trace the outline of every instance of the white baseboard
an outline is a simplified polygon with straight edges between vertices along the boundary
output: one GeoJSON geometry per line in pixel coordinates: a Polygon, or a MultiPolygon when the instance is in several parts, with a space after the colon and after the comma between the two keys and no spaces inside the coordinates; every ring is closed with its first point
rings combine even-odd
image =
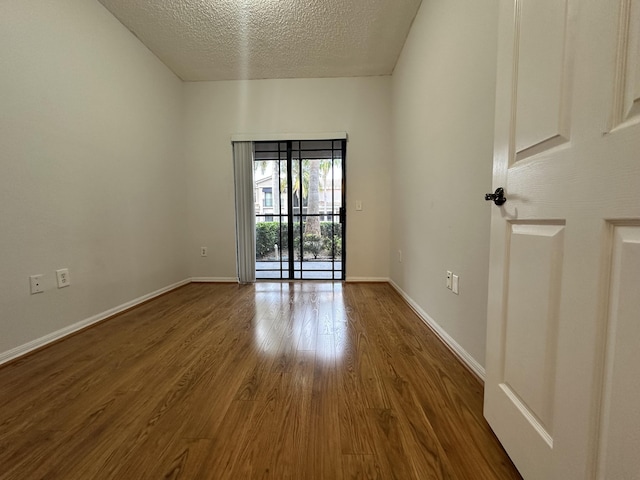
{"type": "Polygon", "coordinates": [[[398,292],[420,318],[448,347],[478,378],[484,382],[486,377],[486,373],[484,367],[479,363],[461,346],[434,320],[405,292],[393,281],[389,280],[390,285],[398,292]]]}
{"type": "Polygon", "coordinates": [[[192,279],[186,279],[142,296],[81,321],[68,326],[5,352],[0,352],[0,365],[40,348],[78,331],[147,301],[153,298],[190,283],[192,279]]]}
{"type": "Polygon", "coordinates": [[[238,283],[238,278],[232,277],[192,277],[189,282],[202,283],[238,283]]]}
{"type": "Polygon", "coordinates": [[[386,283],[390,282],[389,278],[383,277],[346,277],[346,282],[358,283],[359,282],[382,283],[386,283]]]}
{"type": "MultiPolygon", "coordinates": [[[[54,332],[4,352],[0,352],[0,365],[5,363],[87,327],[138,305],[158,296],[192,282],[221,283],[237,283],[237,278],[227,277],[193,277],[173,284],[142,296],[54,332]]],[[[415,312],[440,338],[460,359],[460,360],[484,382],[485,376],[485,369],[441,327],[410,297],[394,282],[388,278],[372,277],[347,277],[346,282],[387,282],[396,290],[415,312]]]]}

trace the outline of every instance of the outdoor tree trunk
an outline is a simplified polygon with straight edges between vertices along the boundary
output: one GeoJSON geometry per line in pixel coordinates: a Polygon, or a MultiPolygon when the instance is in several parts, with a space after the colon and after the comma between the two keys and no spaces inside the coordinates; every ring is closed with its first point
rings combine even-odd
{"type": "MultiPolygon", "coordinates": [[[[309,179],[308,194],[307,215],[315,215],[319,214],[319,191],[320,169],[320,160],[309,160],[309,179]]],[[[313,234],[321,236],[319,216],[307,216],[305,228],[305,234],[313,234]]]]}
{"type": "Polygon", "coordinates": [[[280,210],[280,175],[279,162],[273,162],[272,175],[272,197],[273,213],[277,215],[281,213],[280,210]]]}

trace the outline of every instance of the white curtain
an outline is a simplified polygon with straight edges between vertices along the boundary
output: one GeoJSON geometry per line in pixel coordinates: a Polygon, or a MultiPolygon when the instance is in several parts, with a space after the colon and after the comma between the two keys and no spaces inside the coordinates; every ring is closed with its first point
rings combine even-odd
{"type": "Polygon", "coordinates": [[[255,272],[255,222],[253,180],[253,142],[233,142],[233,149],[234,174],[235,188],[237,256],[237,266],[239,283],[252,283],[256,281],[255,272]]]}

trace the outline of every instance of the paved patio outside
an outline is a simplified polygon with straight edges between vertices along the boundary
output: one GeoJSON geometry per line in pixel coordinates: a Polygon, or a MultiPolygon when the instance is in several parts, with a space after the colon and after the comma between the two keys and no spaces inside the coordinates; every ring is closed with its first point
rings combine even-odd
{"type": "MultiPolygon", "coordinates": [[[[316,260],[312,261],[294,261],[295,274],[295,279],[311,279],[315,280],[319,279],[336,280],[340,280],[342,275],[342,261],[337,261],[333,262],[330,260],[316,260]]],[[[283,259],[282,264],[277,261],[256,261],[256,279],[281,279],[281,274],[280,270],[282,267],[284,279],[288,279],[288,261],[283,259]],[[265,270],[277,270],[275,271],[263,271],[265,270]]]]}

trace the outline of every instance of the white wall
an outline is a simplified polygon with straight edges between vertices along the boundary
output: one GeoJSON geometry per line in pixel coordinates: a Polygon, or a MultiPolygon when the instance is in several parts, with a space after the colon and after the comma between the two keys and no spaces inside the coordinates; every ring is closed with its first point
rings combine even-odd
{"type": "Polygon", "coordinates": [[[192,277],[236,278],[235,222],[231,135],[238,134],[348,132],[347,159],[347,260],[346,273],[348,278],[388,278],[389,222],[391,136],[390,77],[270,80],[189,83],[185,85],[186,105],[186,157],[188,162],[189,208],[189,266],[192,277]],[[209,246],[209,256],[204,258],[199,255],[199,246],[209,246]],[[354,200],[363,201],[363,211],[354,211],[354,200]]]}
{"type": "Polygon", "coordinates": [[[391,279],[479,364],[484,364],[490,215],[491,204],[484,202],[483,195],[491,189],[497,31],[497,1],[423,0],[422,4],[392,78],[394,149],[394,162],[392,170],[392,231],[390,255],[391,279]],[[446,289],[445,273],[449,269],[460,276],[460,295],[455,295],[446,289]],[[402,249],[404,262],[399,263],[396,252],[402,249]]]}
{"type": "Polygon", "coordinates": [[[182,162],[182,83],[96,1],[76,0],[3,0],[0,4],[0,260],[0,354],[188,277],[184,252],[186,224],[184,169],[182,162]],[[54,287],[56,268],[69,267],[72,286],[59,290],[54,287]],[[29,296],[29,275],[44,273],[45,292],[29,296]]]}
{"type": "Polygon", "coordinates": [[[482,200],[490,185],[496,38],[496,1],[424,0],[393,77],[271,80],[183,84],[97,2],[77,0],[8,0],[0,3],[0,145],[0,354],[126,302],[189,277],[236,278],[231,134],[306,133],[345,131],[349,134],[347,165],[348,249],[347,276],[352,279],[384,279],[389,277],[479,362],[484,363],[484,352],[490,206],[482,200]],[[444,273],[448,268],[461,276],[461,295],[455,296],[444,287],[444,273]],[[31,296],[28,292],[28,275],[45,273],[45,293],[31,296]],[[59,290],[54,287],[56,268],[70,267],[72,287],[59,290]],[[209,246],[209,257],[199,257],[199,246],[209,246]],[[353,201],[361,199],[365,210],[356,213],[353,201]],[[404,263],[397,262],[397,249],[403,249],[404,263]]]}

